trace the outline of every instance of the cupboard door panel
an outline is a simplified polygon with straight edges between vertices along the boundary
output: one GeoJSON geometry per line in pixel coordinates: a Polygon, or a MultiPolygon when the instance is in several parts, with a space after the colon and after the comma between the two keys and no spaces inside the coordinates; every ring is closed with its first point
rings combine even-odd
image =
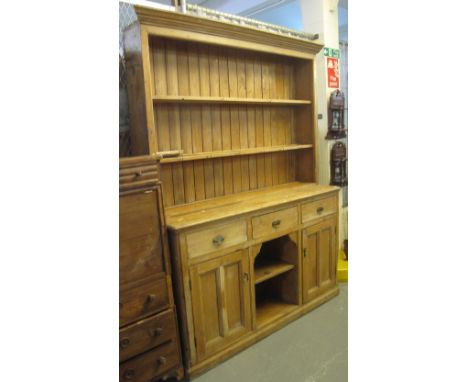
{"type": "Polygon", "coordinates": [[[319,251],[320,258],[319,256],[320,278],[320,285],[330,281],[331,279],[331,275],[330,273],[331,269],[332,247],[331,249],[332,243],[332,238],[331,227],[328,227],[320,231],[320,246],[319,251]]]}
{"type": "Polygon", "coordinates": [[[314,225],[303,230],[303,302],[306,303],[312,300],[328,289],[336,284],[336,259],[337,255],[336,248],[336,218],[331,218],[319,224],[314,225]]]}
{"type": "Polygon", "coordinates": [[[225,270],[226,296],[227,319],[228,331],[236,328],[242,326],[242,306],[241,302],[242,294],[242,274],[241,276],[242,267],[237,263],[226,265],[225,270]]]}
{"type": "Polygon", "coordinates": [[[251,322],[248,254],[248,250],[242,250],[191,267],[192,298],[194,327],[196,342],[197,356],[200,360],[218,351],[251,330],[251,322]]]}
{"type": "Polygon", "coordinates": [[[304,300],[309,301],[308,296],[313,294],[318,287],[317,261],[318,245],[319,240],[318,236],[320,231],[312,231],[307,232],[307,229],[304,234],[303,244],[304,246],[303,269],[304,300]]]}

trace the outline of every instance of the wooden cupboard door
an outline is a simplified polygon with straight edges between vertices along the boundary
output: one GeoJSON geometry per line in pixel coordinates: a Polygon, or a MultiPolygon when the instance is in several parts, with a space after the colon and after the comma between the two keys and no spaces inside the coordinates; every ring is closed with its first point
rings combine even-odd
{"type": "Polygon", "coordinates": [[[332,218],[307,228],[303,230],[303,238],[302,242],[303,248],[303,302],[306,303],[312,300],[330,287],[336,285],[336,263],[337,259],[336,244],[336,219],[332,218]]]}
{"type": "Polygon", "coordinates": [[[248,250],[241,250],[191,267],[192,298],[194,327],[198,360],[205,358],[224,347],[251,330],[250,289],[250,281],[248,255],[248,250]]]}

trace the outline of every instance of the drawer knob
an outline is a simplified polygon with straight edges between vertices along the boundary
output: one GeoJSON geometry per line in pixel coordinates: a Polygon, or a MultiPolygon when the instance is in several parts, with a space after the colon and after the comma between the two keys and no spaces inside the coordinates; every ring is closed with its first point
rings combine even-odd
{"type": "Polygon", "coordinates": [[[157,366],[162,366],[166,364],[167,362],[167,361],[166,357],[160,356],[162,357],[159,357],[157,362],[157,366]]]}
{"type": "Polygon", "coordinates": [[[153,303],[156,299],[156,295],[154,294],[149,294],[147,297],[146,301],[148,304],[153,303]]]}
{"type": "Polygon", "coordinates": [[[133,378],[135,374],[135,370],[133,369],[127,369],[124,373],[124,379],[127,380],[133,379],[133,378]]]}
{"type": "Polygon", "coordinates": [[[162,334],[163,330],[163,328],[159,328],[159,327],[155,329],[150,329],[149,334],[150,332],[150,336],[155,337],[160,336],[162,334]]]}
{"type": "Polygon", "coordinates": [[[220,235],[219,235],[215,237],[214,237],[212,241],[214,246],[218,247],[219,246],[223,243],[225,239],[224,236],[220,235]]]}
{"type": "Polygon", "coordinates": [[[323,212],[324,208],[325,207],[318,207],[320,208],[316,208],[318,209],[316,210],[318,214],[321,214],[323,212]]]}
{"type": "Polygon", "coordinates": [[[120,342],[120,348],[124,349],[128,347],[130,342],[129,338],[123,338],[120,342]]]}
{"type": "Polygon", "coordinates": [[[272,223],[272,227],[275,228],[279,228],[277,227],[281,224],[281,220],[279,218],[278,220],[274,220],[272,223]]]}

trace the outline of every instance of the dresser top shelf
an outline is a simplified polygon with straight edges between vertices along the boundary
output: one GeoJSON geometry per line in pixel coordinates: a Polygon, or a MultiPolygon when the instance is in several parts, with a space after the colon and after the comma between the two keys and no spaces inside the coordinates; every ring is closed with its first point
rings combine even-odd
{"type": "Polygon", "coordinates": [[[225,196],[172,207],[167,207],[165,211],[168,228],[174,230],[179,230],[189,228],[194,226],[248,213],[261,209],[272,207],[307,198],[338,191],[339,187],[310,183],[292,182],[272,187],[225,196]]]}

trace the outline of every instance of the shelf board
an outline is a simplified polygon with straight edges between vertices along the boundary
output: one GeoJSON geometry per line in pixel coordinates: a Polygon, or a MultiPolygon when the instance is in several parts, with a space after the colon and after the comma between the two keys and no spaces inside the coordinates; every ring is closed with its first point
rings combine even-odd
{"type": "Polygon", "coordinates": [[[264,147],[249,148],[243,149],[239,149],[220,151],[203,152],[199,153],[189,154],[184,154],[179,156],[173,157],[162,158],[160,161],[161,164],[188,161],[207,159],[226,157],[238,156],[247,155],[252,155],[285,151],[289,151],[307,149],[314,147],[312,144],[291,144],[287,145],[264,147]]]}
{"type": "Polygon", "coordinates": [[[205,103],[222,104],[261,104],[284,105],[306,105],[311,104],[311,100],[283,99],[274,99],[252,98],[223,97],[212,97],[190,96],[153,96],[153,103],[205,103]]]}
{"type": "Polygon", "coordinates": [[[270,279],[288,271],[296,267],[292,264],[284,262],[279,261],[273,263],[273,262],[262,264],[254,268],[255,278],[255,284],[258,284],[266,280],[270,279]]]}
{"type": "Polygon", "coordinates": [[[257,303],[256,310],[256,317],[257,329],[288,314],[292,311],[298,307],[298,305],[290,304],[284,302],[279,300],[271,299],[263,300],[257,303]]]}

